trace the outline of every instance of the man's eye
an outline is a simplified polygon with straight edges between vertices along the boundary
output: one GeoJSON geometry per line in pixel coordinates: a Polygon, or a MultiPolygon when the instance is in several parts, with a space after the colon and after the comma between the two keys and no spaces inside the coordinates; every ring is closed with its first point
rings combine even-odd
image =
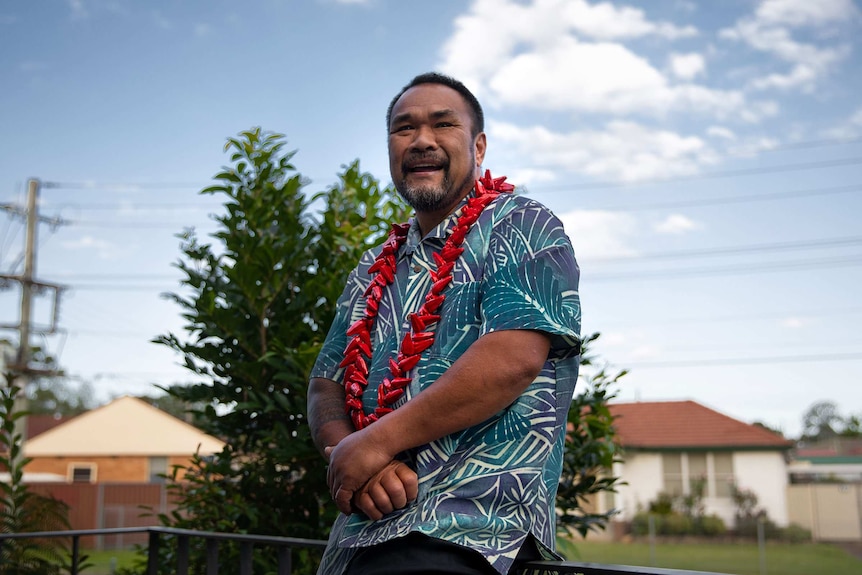
{"type": "Polygon", "coordinates": [[[450,122],[440,122],[436,124],[436,127],[441,128],[446,128],[451,127],[454,125],[450,122]]]}
{"type": "Polygon", "coordinates": [[[396,132],[401,132],[405,131],[413,129],[412,128],[412,126],[408,125],[397,126],[393,131],[396,132]]]}

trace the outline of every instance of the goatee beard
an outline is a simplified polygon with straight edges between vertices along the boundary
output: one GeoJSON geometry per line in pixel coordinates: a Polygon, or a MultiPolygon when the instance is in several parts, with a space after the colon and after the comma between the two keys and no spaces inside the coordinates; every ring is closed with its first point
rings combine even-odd
{"type": "Polygon", "coordinates": [[[395,182],[396,189],[403,199],[417,212],[435,212],[455,205],[460,199],[465,190],[471,190],[475,175],[469,172],[464,179],[456,185],[451,180],[448,162],[443,167],[443,178],[439,185],[412,186],[406,183],[409,168],[406,164],[402,166],[402,176],[400,182],[395,182]]]}
{"type": "Polygon", "coordinates": [[[407,203],[417,212],[433,212],[443,208],[452,194],[452,183],[447,169],[439,186],[432,185],[418,186],[412,186],[404,183],[397,187],[398,192],[407,203]]]}

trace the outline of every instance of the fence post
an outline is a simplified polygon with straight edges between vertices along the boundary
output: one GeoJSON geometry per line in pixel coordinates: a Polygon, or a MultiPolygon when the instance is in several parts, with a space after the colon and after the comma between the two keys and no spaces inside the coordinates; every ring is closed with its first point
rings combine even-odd
{"type": "Polygon", "coordinates": [[[291,575],[292,569],[292,548],[283,545],[278,548],[278,575],[291,575]]]}
{"type": "Polygon", "coordinates": [[[219,564],[218,563],[219,545],[218,541],[214,539],[207,539],[206,550],[206,575],[218,575],[219,564]]]}
{"type": "Polygon", "coordinates": [[[655,550],[656,543],[655,539],[656,535],[655,530],[655,517],[651,512],[648,516],[649,547],[650,563],[652,567],[656,567],[656,548],[655,550]]]}
{"type": "Polygon", "coordinates": [[[177,575],[188,575],[189,563],[189,536],[182,535],[177,537],[177,575]]]}
{"type": "Polygon", "coordinates": [[[159,551],[159,541],[160,543],[159,533],[155,531],[150,531],[149,534],[148,555],[147,566],[147,575],[158,575],[159,551]]]}
{"type": "Polygon", "coordinates": [[[764,521],[763,517],[759,517],[757,524],[757,533],[760,564],[760,575],[766,575],[767,571],[765,544],[765,534],[764,521]]]}
{"type": "Polygon", "coordinates": [[[79,553],[79,536],[75,535],[72,538],[72,553],[71,562],[70,575],[78,575],[79,553]]]}

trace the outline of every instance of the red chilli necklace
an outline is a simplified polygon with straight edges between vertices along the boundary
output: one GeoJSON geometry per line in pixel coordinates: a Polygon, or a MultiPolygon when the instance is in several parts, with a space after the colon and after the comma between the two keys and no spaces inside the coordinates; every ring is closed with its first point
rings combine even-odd
{"type": "Polygon", "coordinates": [[[347,334],[351,339],[344,352],[345,356],[339,366],[345,368],[345,407],[357,431],[364,428],[395,409],[394,405],[403,395],[412,378],[408,375],[421,359],[421,354],[434,343],[435,332],[428,330],[440,320],[439,310],[445,299],[443,292],[452,280],[452,272],[455,263],[465,249],[461,246],[468,232],[486,206],[500,194],[514,190],[514,186],[505,182],[506,177],[493,178],[487,169],[484,176],[475,182],[476,194],[468,200],[440,251],[432,254],[437,267],[430,274],[433,284],[418,311],[409,315],[411,329],[403,338],[396,358],[389,358],[390,377],[385,378],[378,388],[377,407],[372,414],[365,414],[362,407],[362,396],[368,384],[368,367],[371,362],[371,333],[383,292],[395,279],[398,250],[406,240],[410,224],[395,224],[375,261],[367,271],[375,275],[365,292],[366,306],[363,316],[349,327],[347,334]]]}

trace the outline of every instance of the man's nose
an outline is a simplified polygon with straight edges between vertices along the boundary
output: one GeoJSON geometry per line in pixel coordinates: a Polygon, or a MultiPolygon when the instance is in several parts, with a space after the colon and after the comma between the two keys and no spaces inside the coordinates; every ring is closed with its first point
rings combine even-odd
{"type": "Polygon", "coordinates": [[[429,126],[420,126],[416,128],[414,138],[411,144],[411,148],[417,150],[425,150],[434,149],[437,147],[436,140],[433,129],[429,126]]]}

